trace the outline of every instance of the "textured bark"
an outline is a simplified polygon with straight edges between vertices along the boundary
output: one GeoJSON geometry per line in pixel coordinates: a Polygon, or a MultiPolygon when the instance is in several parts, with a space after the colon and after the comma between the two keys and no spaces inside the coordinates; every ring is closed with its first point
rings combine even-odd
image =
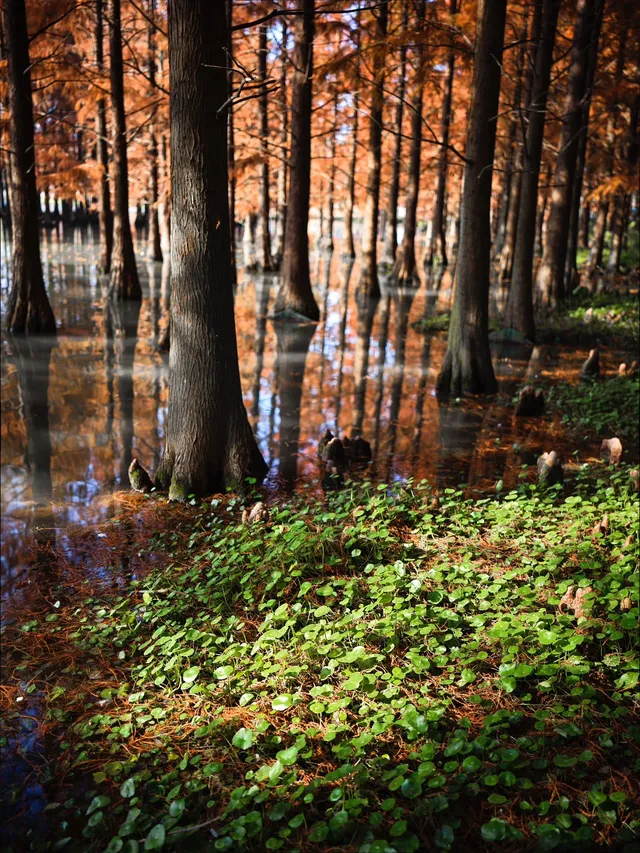
{"type": "MultiPolygon", "coordinates": [[[[235,163],[235,138],[234,109],[233,102],[229,102],[227,109],[227,155],[229,190],[230,232],[230,250],[232,283],[235,288],[237,284],[236,235],[236,186],[235,163]]],[[[233,80],[233,41],[232,36],[233,14],[233,0],[225,0],[227,23],[227,42],[226,46],[228,98],[232,97],[234,87],[233,80]]]]}
{"type": "Polygon", "coordinates": [[[39,245],[39,197],[36,184],[33,113],[28,35],[24,0],[4,0],[4,23],[8,62],[8,86],[11,138],[11,197],[13,238],[12,279],[6,314],[7,328],[15,334],[56,334],[55,320],[44,284],[39,245]]]}
{"type": "Polygon", "coordinates": [[[120,300],[141,300],[142,294],[136,264],[129,218],[128,171],[122,49],[120,0],[111,0],[110,33],[110,66],[113,133],[114,215],[113,232],[113,246],[110,275],[109,294],[112,298],[120,300]]]}
{"type": "Polygon", "coordinates": [[[273,271],[275,267],[271,251],[270,222],[270,176],[268,140],[269,136],[268,113],[267,80],[267,57],[268,51],[267,24],[259,26],[258,67],[258,74],[261,85],[260,93],[258,99],[259,127],[261,143],[261,160],[259,172],[259,185],[260,207],[258,258],[259,267],[264,271],[273,271]]]}
{"type": "Polygon", "coordinates": [[[345,254],[350,258],[355,258],[356,254],[353,233],[353,215],[355,203],[356,171],[358,144],[359,110],[360,109],[359,72],[360,63],[359,59],[360,39],[359,16],[356,20],[356,27],[354,37],[354,44],[356,55],[356,76],[358,80],[353,98],[354,111],[352,127],[349,172],[345,209],[344,225],[345,233],[345,254]]]}
{"type": "MultiPolygon", "coordinates": [[[[580,221],[578,239],[578,248],[584,250],[588,248],[589,240],[591,217],[591,206],[590,201],[584,200],[582,207],[580,221]]],[[[587,196],[589,195],[591,187],[587,186],[586,191],[587,196]]]]}
{"type": "MultiPolygon", "coordinates": [[[[431,237],[425,256],[425,266],[430,267],[438,255],[442,266],[446,266],[448,262],[446,242],[446,214],[445,205],[448,164],[448,150],[450,127],[452,116],[452,102],[453,84],[455,69],[455,55],[452,50],[448,57],[442,104],[440,137],[442,144],[439,152],[435,202],[432,223],[431,237]]],[[[449,0],[449,11],[452,16],[456,13],[456,0],[449,0]]]]}
{"type": "Polygon", "coordinates": [[[407,45],[407,36],[408,12],[407,5],[403,3],[402,20],[402,30],[403,34],[400,52],[400,62],[399,79],[397,89],[397,101],[395,115],[395,129],[397,133],[394,142],[394,149],[392,159],[392,173],[388,197],[382,257],[383,263],[393,264],[395,260],[397,247],[398,203],[400,188],[400,172],[402,148],[402,133],[404,109],[407,45]]]}
{"type": "Polygon", "coordinates": [[[230,233],[227,164],[227,116],[218,112],[227,99],[226,54],[227,25],[224,5],[203,0],[172,0],[169,10],[170,88],[172,173],[171,296],[171,346],[169,360],[170,391],[165,452],[157,478],[161,486],[169,487],[169,499],[183,500],[191,493],[200,495],[239,485],[248,477],[263,478],[267,469],[251,430],[242,400],[234,319],[230,253],[230,233]]]}
{"type": "Polygon", "coordinates": [[[526,140],[523,150],[523,169],[521,183],[519,222],[514,251],[513,269],[505,321],[506,325],[519,331],[533,342],[535,335],[533,304],[533,274],[539,177],[546,115],[546,108],[556,34],[560,0],[543,0],[540,40],[536,52],[535,70],[528,114],[528,124],[526,140]]]}
{"type": "Polygon", "coordinates": [[[506,0],[479,0],[472,97],[467,130],[466,159],[462,197],[461,230],[455,299],[451,319],[447,351],[437,384],[437,393],[443,397],[451,394],[493,392],[497,387],[491,359],[488,332],[488,308],[490,265],[490,219],[491,189],[501,75],[501,66],[506,14],[506,0]]]}
{"type": "Polygon", "coordinates": [[[358,289],[368,298],[378,298],[380,294],[377,270],[377,239],[379,207],[381,163],[385,65],[385,46],[388,18],[388,0],[381,0],[379,7],[373,14],[375,18],[375,45],[373,57],[373,68],[369,130],[368,175],[364,213],[361,255],[361,273],[358,289]]]}
{"type": "Polygon", "coordinates": [[[287,205],[288,140],[289,128],[287,90],[287,78],[288,62],[287,45],[288,31],[286,18],[282,18],[282,44],[280,62],[280,83],[279,96],[280,118],[280,158],[277,183],[277,214],[275,240],[274,260],[277,267],[281,266],[284,247],[287,205]]]}
{"type": "MultiPolygon", "coordinates": [[[[161,262],[163,258],[160,238],[159,215],[158,211],[159,197],[159,182],[158,145],[153,123],[150,123],[148,130],[149,136],[149,190],[150,194],[149,207],[149,224],[148,255],[151,260],[161,262]]],[[[150,86],[150,94],[153,98],[155,94],[156,61],[155,50],[155,25],[149,23],[148,32],[148,74],[150,86]]],[[[149,16],[152,21],[155,15],[156,0],[149,0],[149,16]]]]}
{"type": "MultiPolygon", "coordinates": [[[[417,65],[412,106],[412,131],[410,157],[405,208],[405,218],[403,239],[397,253],[393,271],[393,278],[400,284],[412,285],[417,279],[416,266],[415,242],[417,227],[417,209],[420,179],[420,169],[423,95],[424,89],[424,48],[421,44],[417,49],[417,65]]],[[[425,0],[420,0],[418,5],[416,27],[419,32],[423,31],[425,14],[425,0]]]]}
{"type": "Polygon", "coordinates": [[[295,43],[293,60],[294,70],[292,86],[290,175],[289,199],[285,235],[282,277],[274,308],[275,314],[291,311],[313,320],[319,320],[319,310],[310,284],[308,229],[311,161],[311,124],[314,18],[314,0],[302,0],[303,14],[296,16],[295,43]]]}
{"type": "Polygon", "coordinates": [[[539,191],[539,201],[537,207],[536,223],[535,254],[536,257],[541,257],[543,253],[546,219],[546,215],[550,193],[552,177],[552,169],[549,165],[546,170],[545,177],[545,182],[539,191]]]}
{"type": "Polygon", "coordinates": [[[586,88],[591,35],[595,20],[596,5],[600,4],[601,0],[577,0],[576,20],[571,53],[571,61],[563,110],[563,119],[559,153],[557,159],[543,255],[536,279],[539,302],[544,307],[553,309],[564,296],[565,265],[567,252],[573,183],[575,178],[582,110],[581,104],[586,88]]]}
{"type": "Polygon", "coordinates": [[[160,162],[162,178],[162,187],[161,200],[159,208],[159,223],[161,246],[164,258],[168,258],[170,253],[170,229],[171,225],[170,178],[169,155],[167,137],[164,133],[161,138],[160,153],[160,162]]]}
{"type": "MultiPolygon", "coordinates": [[[[100,255],[99,268],[102,273],[106,274],[110,272],[113,237],[113,223],[110,194],[106,107],[105,98],[99,95],[96,104],[96,156],[101,168],[98,192],[98,202],[100,255]]],[[[96,70],[101,74],[104,70],[103,41],[103,0],[96,0],[95,43],[96,70]]]]}
{"type": "Polygon", "coordinates": [[[514,253],[514,265],[506,315],[506,325],[519,331],[533,341],[535,334],[533,308],[533,270],[539,176],[546,114],[546,106],[552,63],[560,0],[544,0],[542,11],[542,28],[536,55],[535,73],[530,105],[526,143],[524,147],[522,180],[519,217],[520,221],[514,253]]]}

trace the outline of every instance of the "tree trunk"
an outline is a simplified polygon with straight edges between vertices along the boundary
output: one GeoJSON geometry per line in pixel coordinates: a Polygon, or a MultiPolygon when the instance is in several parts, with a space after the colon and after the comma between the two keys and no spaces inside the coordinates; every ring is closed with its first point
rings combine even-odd
{"type": "Polygon", "coordinates": [[[377,239],[379,207],[381,164],[385,65],[385,46],[388,18],[388,0],[381,0],[377,13],[373,11],[376,23],[375,30],[375,42],[373,58],[373,77],[371,101],[368,162],[369,167],[363,225],[361,268],[361,275],[358,289],[368,298],[378,298],[380,294],[377,270],[377,239]]]}
{"type": "Polygon", "coordinates": [[[129,219],[128,170],[122,51],[120,0],[111,0],[110,41],[110,61],[113,134],[114,188],[114,212],[113,245],[109,291],[111,298],[122,300],[140,300],[142,296],[137,270],[129,219]]]}
{"type": "Polygon", "coordinates": [[[360,63],[359,53],[360,49],[360,37],[359,16],[357,16],[355,33],[354,38],[356,58],[356,86],[353,99],[354,112],[351,139],[351,149],[347,193],[345,207],[344,227],[345,231],[345,254],[350,258],[355,258],[356,254],[353,233],[353,215],[355,202],[356,170],[357,160],[360,95],[359,75],[360,63]]]}
{"type": "Polygon", "coordinates": [[[395,261],[397,246],[398,204],[400,185],[400,172],[402,148],[402,134],[405,92],[408,11],[407,5],[403,3],[402,18],[402,41],[400,51],[400,73],[397,90],[397,100],[395,116],[395,129],[397,133],[394,142],[394,151],[392,159],[392,173],[387,206],[387,216],[385,226],[382,261],[392,266],[395,261]]]}
{"type": "MultiPolygon", "coordinates": [[[[227,153],[229,189],[230,235],[230,246],[232,285],[237,286],[236,241],[236,192],[234,107],[232,101],[228,105],[227,136],[228,144],[227,153]]],[[[227,70],[228,98],[232,98],[233,92],[233,40],[232,36],[233,14],[233,0],[226,0],[226,13],[228,25],[227,30],[227,70]]]]}
{"type": "MultiPolygon", "coordinates": [[[[590,108],[595,74],[598,58],[598,50],[599,32],[602,21],[602,11],[604,4],[602,0],[600,11],[596,10],[595,24],[591,36],[585,91],[582,101],[580,131],[578,142],[578,151],[576,161],[576,170],[572,190],[569,228],[565,266],[564,293],[568,294],[574,289],[578,281],[577,258],[579,220],[586,156],[590,108]]],[[[620,34],[616,76],[616,82],[619,83],[624,65],[624,58],[627,31],[625,26],[620,34]]]]}
{"type": "Polygon", "coordinates": [[[159,485],[169,488],[169,499],[184,500],[192,493],[201,495],[242,485],[247,477],[263,478],[267,469],[252,433],[242,399],[234,319],[230,253],[230,235],[227,160],[227,121],[217,113],[228,99],[226,64],[227,23],[224,4],[201,0],[172,0],[169,9],[170,90],[172,171],[171,300],[171,342],[169,372],[170,391],[165,452],[158,474],[159,485]]]}
{"type": "MultiPolygon", "coordinates": [[[[450,127],[452,115],[452,98],[455,67],[455,55],[452,50],[448,57],[442,104],[441,123],[441,145],[439,153],[435,203],[432,224],[431,237],[425,257],[425,266],[431,267],[438,253],[439,248],[441,265],[446,266],[448,262],[446,244],[446,215],[445,204],[448,164],[448,151],[450,127]]],[[[456,15],[456,0],[449,0],[449,11],[451,16],[456,15]]]]}
{"type": "Polygon", "coordinates": [[[540,40],[536,52],[535,71],[528,113],[528,126],[525,144],[523,148],[523,169],[521,181],[519,224],[515,244],[512,276],[505,321],[506,325],[519,331],[533,342],[535,335],[533,304],[533,271],[539,177],[546,115],[546,107],[553,57],[560,0],[543,0],[540,40]]]}
{"type": "MultiPolygon", "coordinates": [[[[400,284],[412,285],[417,278],[416,269],[415,244],[417,225],[417,209],[420,179],[421,140],[422,134],[422,115],[424,84],[424,48],[421,43],[417,49],[417,65],[414,85],[415,89],[412,107],[412,132],[410,158],[405,209],[405,218],[403,239],[397,253],[392,277],[400,284]]],[[[425,8],[425,0],[420,0],[417,10],[417,29],[421,34],[424,28],[425,8]]]]}
{"type": "Polygon", "coordinates": [[[7,309],[7,328],[15,334],[56,334],[55,319],[44,284],[39,245],[39,197],[36,184],[33,113],[28,35],[24,0],[4,0],[4,19],[8,64],[8,94],[11,135],[11,205],[13,237],[12,280],[7,309]]]}
{"type": "Polygon", "coordinates": [[[488,333],[488,305],[490,272],[490,215],[492,172],[495,149],[496,128],[501,78],[501,66],[506,14],[506,0],[479,0],[478,9],[472,100],[467,129],[466,158],[462,199],[460,244],[455,299],[451,319],[447,351],[437,384],[438,395],[442,397],[452,394],[494,392],[497,386],[492,364],[488,333]]]}
{"type": "Polygon", "coordinates": [[[548,219],[543,257],[536,278],[540,304],[546,308],[554,308],[564,296],[565,261],[567,253],[573,183],[575,178],[580,126],[582,117],[581,105],[586,86],[591,32],[595,22],[596,6],[602,0],[577,0],[576,20],[571,53],[571,62],[563,111],[563,124],[551,198],[551,208],[548,219]]]}
{"type": "Polygon", "coordinates": [[[270,180],[268,140],[269,136],[267,86],[267,56],[268,52],[267,25],[263,24],[259,28],[258,67],[258,73],[261,84],[260,93],[258,98],[259,128],[261,143],[260,183],[260,218],[258,264],[263,272],[272,271],[276,268],[271,253],[270,224],[270,180]]]}
{"type": "MultiPolygon", "coordinates": [[[[101,273],[106,274],[110,273],[113,238],[113,223],[110,196],[106,106],[104,97],[100,94],[97,99],[96,106],[96,156],[101,168],[98,196],[98,203],[100,254],[99,268],[101,273]]],[[[101,75],[104,70],[103,43],[103,0],[96,0],[95,50],[97,71],[101,75]]]]}
{"type": "Polygon", "coordinates": [[[280,163],[278,171],[277,190],[277,216],[275,240],[276,246],[274,260],[275,264],[278,268],[281,266],[284,247],[287,204],[287,196],[288,126],[287,77],[287,45],[288,31],[286,18],[282,18],[282,35],[280,87],[279,93],[281,122],[280,133],[280,163]]]}
{"type": "Polygon", "coordinates": [[[329,163],[329,174],[326,201],[325,225],[322,237],[322,247],[325,251],[333,252],[334,248],[333,236],[334,228],[334,207],[336,160],[336,146],[338,126],[338,95],[335,88],[332,93],[333,101],[333,121],[329,139],[327,146],[327,151],[329,163]]]}
{"type": "MultiPolygon", "coordinates": [[[[158,145],[153,123],[149,124],[149,145],[150,189],[149,220],[149,240],[148,251],[150,260],[161,262],[163,258],[160,239],[159,216],[158,209],[159,193],[158,145]]],[[[155,54],[155,24],[150,24],[148,28],[148,72],[150,87],[150,96],[155,96],[156,59],[155,54]]],[[[156,0],[149,0],[149,19],[154,20],[155,14],[156,0]]]]}
{"type": "Polygon", "coordinates": [[[625,218],[624,213],[625,204],[626,200],[624,194],[617,194],[614,200],[611,223],[612,242],[611,249],[607,264],[607,275],[611,276],[617,273],[619,269],[621,257],[625,218]]]}
{"type": "Polygon", "coordinates": [[[314,24],[314,0],[302,0],[303,14],[296,16],[295,43],[293,60],[294,72],[292,84],[290,178],[289,199],[286,223],[282,278],[274,306],[275,314],[291,311],[313,320],[319,320],[319,310],[311,288],[309,265],[308,227],[309,209],[311,158],[311,122],[314,24]]]}
{"type": "MultiPolygon", "coordinates": [[[[591,214],[591,206],[590,201],[585,199],[582,206],[578,239],[578,248],[584,250],[588,249],[589,241],[591,214]]],[[[591,188],[587,187],[587,196],[589,193],[591,188]]]]}
{"type": "Polygon", "coordinates": [[[535,256],[539,258],[543,254],[545,231],[545,218],[551,189],[552,171],[550,166],[546,168],[545,183],[539,192],[539,202],[537,206],[536,223],[535,252],[535,256]]]}

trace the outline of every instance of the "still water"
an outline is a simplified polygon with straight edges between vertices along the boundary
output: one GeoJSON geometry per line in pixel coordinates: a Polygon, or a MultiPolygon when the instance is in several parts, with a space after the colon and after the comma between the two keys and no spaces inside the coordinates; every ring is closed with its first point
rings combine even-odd
{"type": "MultiPolygon", "coordinates": [[[[502,394],[494,400],[438,405],[433,389],[447,344],[441,333],[424,335],[412,327],[416,319],[450,306],[451,275],[422,281],[416,292],[387,290],[375,305],[359,306],[354,296],[360,269],[337,250],[312,256],[313,283],[323,320],[317,325],[292,325],[272,320],[269,315],[277,287],[277,276],[239,272],[235,306],[241,377],[245,404],[262,452],[269,466],[268,489],[319,488],[317,439],[326,426],[341,435],[358,429],[373,445],[373,463],[367,475],[386,482],[404,477],[426,478],[438,487],[462,484],[485,487],[502,480],[507,487],[516,481],[523,461],[517,450],[519,443],[535,454],[547,449],[541,426],[517,423],[506,403],[526,371],[528,351],[494,352],[502,394]]],[[[64,549],[68,531],[107,519],[115,511],[113,493],[128,486],[127,469],[134,455],[153,473],[162,455],[168,398],[168,359],[157,351],[157,341],[168,319],[169,267],[137,257],[145,297],[140,305],[106,305],[96,266],[98,248],[91,232],[77,227],[64,236],[50,230],[43,236],[42,253],[46,282],[59,327],[57,340],[19,340],[2,333],[2,596],[12,596],[31,557],[34,537],[49,529],[55,532],[57,549],[64,549]]],[[[2,240],[2,296],[6,299],[9,242],[2,240]]]]}

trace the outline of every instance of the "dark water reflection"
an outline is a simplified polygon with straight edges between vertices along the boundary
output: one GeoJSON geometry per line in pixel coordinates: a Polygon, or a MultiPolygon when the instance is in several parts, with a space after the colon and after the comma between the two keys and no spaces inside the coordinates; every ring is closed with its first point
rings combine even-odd
{"type": "MultiPolygon", "coordinates": [[[[240,271],[235,304],[242,385],[246,407],[262,451],[270,467],[267,485],[272,490],[310,483],[319,486],[316,440],[325,426],[340,434],[358,431],[372,443],[375,458],[369,474],[383,480],[424,476],[436,485],[485,484],[517,476],[520,460],[506,452],[514,420],[499,403],[438,406],[433,388],[445,349],[443,336],[417,333],[411,324],[425,313],[450,305],[451,275],[424,280],[416,290],[393,291],[385,287],[379,301],[356,302],[358,264],[335,253],[314,257],[315,287],[324,320],[318,325],[273,321],[269,315],[277,287],[277,277],[240,271]],[[503,450],[496,452],[495,437],[501,436],[503,450]]],[[[108,495],[128,485],[127,470],[133,455],[154,472],[162,454],[168,394],[168,359],[156,350],[166,325],[169,299],[169,267],[138,260],[145,296],[142,304],[104,306],[102,282],[96,273],[97,247],[91,233],[78,228],[63,242],[51,230],[43,236],[43,263],[49,291],[60,329],[57,341],[18,341],[4,334],[2,370],[2,574],[6,592],[10,591],[28,559],[34,528],[57,531],[59,548],[69,526],[104,520],[115,511],[108,495]]],[[[524,372],[527,354],[506,354],[495,361],[504,391],[511,392],[524,372]]],[[[3,239],[2,290],[6,297],[8,242],[3,239]]]]}

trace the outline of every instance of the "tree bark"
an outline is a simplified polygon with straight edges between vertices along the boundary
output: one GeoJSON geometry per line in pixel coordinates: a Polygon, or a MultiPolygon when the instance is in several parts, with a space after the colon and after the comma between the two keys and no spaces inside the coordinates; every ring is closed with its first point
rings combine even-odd
{"type": "Polygon", "coordinates": [[[120,0],[111,0],[110,37],[110,62],[113,133],[114,189],[113,251],[112,252],[109,294],[112,298],[120,300],[141,300],[142,294],[138,276],[129,219],[128,169],[124,91],[121,24],[120,0]]]}
{"type": "Polygon", "coordinates": [[[610,254],[607,263],[607,275],[611,276],[617,273],[619,269],[621,258],[624,229],[624,211],[626,200],[625,195],[618,193],[614,200],[610,228],[612,235],[612,242],[610,254]]]}
{"type": "MultiPolygon", "coordinates": [[[[150,190],[149,219],[149,236],[148,255],[150,260],[161,262],[163,258],[160,237],[158,205],[159,201],[159,178],[157,137],[152,122],[149,126],[149,164],[150,174],[149,178],[150,190]]],[[[150,23],[148,29],[148,72],[151,98],[155,95],[156,60],[155,51],[155,25],[150,23]]],[[[149,19],[154,20],[156,8],[156,0],[149,0],[149,19]]]]}
{"type": "MultiPolygon", "coordinates": [[[[596,68],[598,60],[598,44],[604,4],[604,0],[601,0],[600,9],[596,9],[594,28],[591,35],[585,90],[581,107],[581,118],[575,176],[572,189],[569,228],[565,266],[564,293],[569,294],[578,283],[577,257],[579,221],[588,137],[589,118],[592,94],[596,68]]],[[[626,26],[620,34],[616,76],[621,75],[623,70],[626,38],[626,26]]]]}
{"type": "Polygon", "coordinates": [[[267,56],[268,52],[267,25],[263,24],[259,28],[258,67],[258,74],[261,85],[258,101],[259,122],[261,146],[260,181],[260,207],[258,264],[263,272],[273,271],[275,267],[271,251],[270,224],[270,178],[268,141],[269,135],[267,85],[267,56]]]}
{"type": "MultiPolygon", "coordinates": [[[[425,267],[431,267],[438,254],[438,246],[441,265],[446,266],[448,262],[446,244],[446,214],[445,205],[448,163],[448,150],[450,127],[452,115],[452,98],[455,67],[455,53],[451,51],[448,57],[442,104],[441,121],[441,140],[442,144],[439,151],[436,193],[432,223],[431,237],[425,257],[425,267]]],[[[450,0],[449,7],[450,16],[456,15],[456,0],[450,0]]]]}
{"type": "Polygon", "coordinates": [[[333,107],[332,128],[327,146],[327,150],[329,162],[329,174],[326,201],[325,223],[322,238],[322,247],[325,251],[333,252],[334,248],[333,236],[334,228],[334,207],[336,162],[336,148],[338,124],[338,95],[335,87],[332,93],[333,101],[333,107]]]}
{"type": "Polygon", "coordinates": [[[310,284],[308,234],[311,158],[311,121],[314,23],[314,0],[302,0],[303,14],[296,16],[295,43],[293,60],[294,72],[292,85],[290,174],[289,199],[285,235],[282,278],[274,306],[274,313],[294,312],[312,320],[319,320],[319,310],[310,284]]]}
{"type": "MultiPolygon", "coordinates": [[[[228,105],[227,134],[228,145],[227,152],[229,191],[230,231],[230,247],[232,283],[235,288],[237,284],[236,240],[236,186],[235,163],[235,140],[234,107],[232,101],[228,105]]],[[[232,35],[233,15],[233,0],[226,0],[226,13],[228,25],[227,30],[227,70],[228,98],[232,98],[233,90],[233,39],[232,35]]]]}
{"type": "Polygon", "coordinates": [[[227,23],[224,4],[201,0],[173,0],[169,7],[170,90],[172,171],[171,300],[171,346],[169,360],[170,391],[165,452],[157,477],[160,487],[169,487],[169,498],[176,500],[241,486],[247,477],[263,478],[267,469],[252,433],[242,399],[234,318],[231,272],[226,115],[217,113],[228,99],[226,64],[227,23]]]}
{"type": "Polygon", "coordinates": [[[345,254],[352,259],[356,257],[353,233],[353,215],[355,203],[356,170],[357,160],[360,95],[359,75],[360,63],[360,37],[359,14],[356,18],[356,27],[354,37],[356,72],[356,86],[353,98],[354,113],[351,137],[351,147],[349,173],[345,210],[344,226],[345,230],[345,254]]]}
{"type": "Polygon", "coordinates": [[[523,101],[526,110],[531,93],[531,87],[533,80],[531,62],[527,62],[527,47],[529,40],[533,46],[531,53],[535,55],[535,46],[539,39],[541,18],[538,4],[536,10],[528,40],[528,10],[525,9],[524,21],[521,33],[521,45],[517,63],[517,77],[514,95],[514,110],[512,119],[514,130],[514,144],[509,153],[508,169],[509,175],[509,192],[504,230],[502,236],[502,244],[496,252],[499,256],[499,282],[503,283],[511,279],[520,205],[521,181],[524,158],[524,140],[520,129],[523,101]],[[523,75],[525,78],[523,99],[523,75]]]}
{"type": "Polygon", "coordinates": [[[576,20],[571,53],[571,61],[563,111],[563,122],[559,153],[557,159],[543,255],[536,279],[539,300],[542,307],[553,309],[564,296],[564,280],[568,241],[573,183],[576,175],[579,133],[582,116],[581,104],[586,88],[591,32],[596,19],[596,6],[602,0],[577,0],[576,20]]]}
{"type": "MultiPolygon", "coordinates": [[[[113,222],[110,195],[106,106],[104,97],[100,94],[97,99],[96,106],[96,156],[101,168],[98,196],[100,254],[99,269],[105,275],[110,272],[113,237],[113,222]]],[[[96,65],[98,73],[102,74],[104,70],[103,41],[103,0],[96,0],[95,45],[96,65]]]]}
{"type": "Polygon", "coordinates": [[[373,79],[372,86],[369,130],[368,175],[363,225],[361,268],[361,274],[358,288],[367,298],[377,298],[380,294],[377,270],[377,239],[379,207],[381,164],[385,65],[385,47],[388,18],[388,0],[381,0],[378,10],[373,12],[375,19],[375,41],[373,57],[373,79]]]}
{"type": "Polygon", "coordinates": [[[281,266],[284,247],[287,205],[288,139],[289,130],[287,92],[287,45],[288,31],[286,18],[282,18],[282,44],[280,62],[280,86],[279,95],[281,123],[280,128],[280,160],[277,183],[277,213],[274,261],[277,267],[281,266]]]}
{"type": "Polygon", "coordinates": [[[535,337],[533,302],[533,274],[539,177],[540,172],[547,99],[552,66],[560,0],[543,0],[540,40],[536,52],[535,71],[531,95],[526,140],[523,149],[523,168],[521,184],[519,223],[515,244],[512,276],[505,321],[507,326],[519,331],[532,341],[535,337]]]}
{"type": "Polygon", "coordinates": [[[7,308],[7,327],[14,334],[56,334],[55,319],[44,284],[39,245],[39,196],[36,184],[33,113],[28,34],[24,0],[4,0],[4,20],[8,62],[8,85],[11,137],[11,195],[13,236],[12,281],[7,308]]]}
{"type": "Polygon", "coordinates": [[[492,365],[488,333],[488,307],[490,268],[490,215],[492,172],[495,149],[496,128],[501,78],[501,64],[505,30],[506,0],[479,0],[472,97],[467,131],[466,158],[462,199],[461,230],[455,299],[451,319],[447,351],[437,384],[438,395],[443,398],[450,394],[495,392],[497,385],[492,365]]]}
{"type": "MultiPolygon", "coordinates": [[[[412,135],[405,207],[405,218],[403,239],[397,253],[393,270],[393,278],[400,284],[412,285],[417,278],[416,269],[415,242],[417,227],[417,208],[419,191],[422,126],[422,115],[424,84],[424,47],[421,43],[417,49],[417,66],[414,84],[415,90],[411,108],[412,114],[412,135]]],[[[421,34],[424,28],[425,8],[425,0],[420,0],[417,10],[417,29],[421,34]]]]}
{"type": "Polygon", "coordinates": [[[391,265],[395,262],[397,244],[398,204],[400,185],[400,172],[402,148],[402,132],[404,111],[407,44],[408,9],[406,4],[403,4],[402,19],[402,41],[400,51],[400,75],[397,90],[397,100],[395,116],[395,128],[397,132],[394,142],[394,150],[392,160],[392,174],[387,205],[387,214],[385,226],[382,261],[391,265]]]}

